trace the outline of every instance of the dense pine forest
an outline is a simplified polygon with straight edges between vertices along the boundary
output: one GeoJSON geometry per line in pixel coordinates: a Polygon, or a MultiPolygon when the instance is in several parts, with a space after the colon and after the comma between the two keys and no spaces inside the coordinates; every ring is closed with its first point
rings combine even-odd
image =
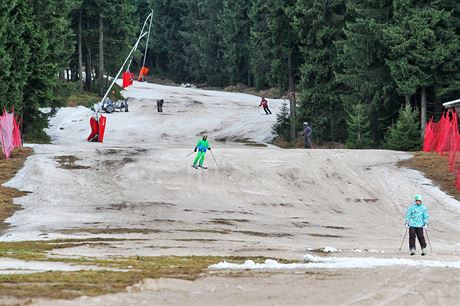
{"type": "MultiPolygon", "coordinates": [[[[108,83],[104,76],[116,73],[135,42],[146,16],[153,10],[153,21],[146,61],[151,74],[176,81],[222,87],[239,84],[259,90],[275,87],[281,96],[290,96],[291,106],[297,105],[291,116],[288,106],[279,114],[274,130],[288,140],[292,140],[301,129],[303,121],[308,121],[313,128],[315,141],[341,143],[351,148],[386,148],[406,150],[419,149],[425,123],[432,115],[437,121],[442,111],[442,103],[460,97],[460,3],[455,0],[367,0],[65,0],[8,0],[0,2],[0,105],[9,109],[13,107],[23,120],[26,139],[35,140],[42,138],[48,115],[39,110],[45,107],[55,108],[62,105],[65,97],[76,92],[92,92],[102,95],[108,83]]],[[[139,71],[145,51],[141,45],[133,58],[132,71],[139,71]]]]}

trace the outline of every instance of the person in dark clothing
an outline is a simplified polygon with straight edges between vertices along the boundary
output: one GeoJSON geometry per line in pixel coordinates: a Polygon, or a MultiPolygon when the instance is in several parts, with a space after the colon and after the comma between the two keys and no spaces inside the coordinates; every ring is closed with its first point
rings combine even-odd
{"type": "Polygon", "coordinates": [[[406,213],[405,223],[409,230],[409,241],[410,255],[415,255],[416,249],[416,236],[419,242],[422,249],[422,256],[426,255],[426,246],[427,246],[424,235],[424,229],[428,224],[429,217],[427,209],[422,203],[422,197],[419,195],[415,195],[415,203],[411,205],[408,209],[406,213]]]}
{"type": "Polygon", "coordinates": [[[271,114],[272,114],[268,106],[268,102],[263,96],[262,99],[259,105],[259,107],[262,106],[266,114],[266,115],[271,114]]]}
{"type": "Polygon", "coordinates": [[[158,112],[162,112],[162,108],[164,101],[163,99],[158,99],[157,102],[157,106],[158,112]]]}
{"type": "Polygon", "coordinates": [[[304,127],[303,133],[304,135],[304,147],[305,149],[309,149],[312,148],[311,140],[310,138],[312,134],[312,130],[307,121],[303,123],[304,127]]]}

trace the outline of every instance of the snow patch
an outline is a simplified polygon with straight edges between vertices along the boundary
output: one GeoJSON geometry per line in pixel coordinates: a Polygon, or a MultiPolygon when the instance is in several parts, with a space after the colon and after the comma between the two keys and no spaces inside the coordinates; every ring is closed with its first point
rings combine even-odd
{"type": "MultiPolygon", "coordinates": [[[[67,272],[71,271],[94,270],[109,270],[113,271],[114,269],[101,268],[96,266],[76,265],[71,265],[66,263],[58,262],[48,262],[32,261],[20,260],[8,258],[3,258],[0,262],[0,275],[5,274],[26,274],[43,272],[52,271],[63,271],[67,272]]],[[[125,270],[115,269],[115,271],[127,271],[125,270]]]]}
{"type": "Polygon", "coordinates": [[[422,267],[437,268],[451,268],[460,269],[460,261],[444,261],[422,260],[416,260],[401,258],[371,258],[373,257],[361,258],[345,257],[341,258],[337,257],[316,257],[307,253],[304,257],[305,263],[291,263],[287,264],[279,263],[276,260],[268,259],[263,263],[256,263],[251,260],[249,260],[242,264],[229,263],[225,261],[209,266],[209,269],[224,270],[267,270],[284,270],[307,269],[319,268],[330,269],[371,268],[394,266],[422,267]]]}

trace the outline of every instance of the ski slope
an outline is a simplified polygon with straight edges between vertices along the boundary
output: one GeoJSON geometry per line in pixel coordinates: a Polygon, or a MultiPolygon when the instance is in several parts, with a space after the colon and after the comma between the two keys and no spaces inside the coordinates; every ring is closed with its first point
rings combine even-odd
{"type": "MultiPolygon", "coordinates": [[[[137,82],[122,93],[130,99],[130,112],[107,114],[105,143],[87,143],[91,111],[82,107],[61,109],[53,119],[48,131],[54,144],[34,146],[35,155],[29,157],[24,167],[7,185],[31,193],[14,201],[24,208],[7,220],[12,226],[0,235],[2,241],[92,237],[113,238],[128,238],[128,240],[109,242],[107,246],[83,246],[52,251],[57,255],[90,256],[216,255],[261,256],[276,258],[301,259],[308,250],[334,246],[347,256],[359,256],[355,249],[377,250],[375,256],[386,258],[407,255],[397,251],[404,233],[403,221],[404,213],[415,194],[422,194],[431,216],[430,235],[438,259],[455,260],[460,251],[460,204],[441,191],[418,172],[399,167],[397,162],[411,157],[409,153],[380,150],[285,150],[271,145],[255,146],[246,143],[268,143],[272,138],[271,129],[283,100],[269,100],[269,105],[274,115],[266,116],[257,108],[261,98],[250,95],[165,86],[137,82]],[[207,133],[217,165],[208,153],[205,163],[210,168],[194,170],[191,166],[194,155],[189,156],[202,133],[207,133]],[[155,99],[164,99],[163,113],[157,113],[155,99]]],[[[172,292],[181,286],[171,280],[164,292],[172,292]]],[[[452,281],[459,277],[442,271],[443,279],[452,281]]],[[[364,272],[354,271],[349,280],[362,278],[364,272]]],[[[208,286],[211,281],[201,280],[189,286],[208,286]]],[[[248,288],[260,288],[260,283],[248,281],[248,288]]],[[[387,271],[411,271],[412,267],[394,268],[387,271]]],[[[376,268],[385,278],[391,276],[376,268]]],[[[274,285],[266,279],[268,289],[274,285]]]]}

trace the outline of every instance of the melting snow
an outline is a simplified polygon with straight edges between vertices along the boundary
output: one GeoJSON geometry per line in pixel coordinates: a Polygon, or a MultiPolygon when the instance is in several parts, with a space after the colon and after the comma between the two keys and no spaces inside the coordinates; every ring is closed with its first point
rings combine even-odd
{"type": "Polygon", "coordinates": [[[308,254],[304,256],[305,263],[291,263],[287,264],[279,263],[276,260],[268,259],[263,263],[256,263],[250,259],[241,264],[229,263],[225,261],[209,266],[210,269],[237,270],[244,270],[248,269],[259,270],[288,270],[301,269],[324,268],[329,269],[352,268],[373,268],[389,266],[402,266],[419,267],[442,268],[453,268],[460,269],[460,261],[445,261],[423,260],[416,260],[400,258],[374,258],[370,257],[364,258],[342,257],[316,257],[308,254]]]}

